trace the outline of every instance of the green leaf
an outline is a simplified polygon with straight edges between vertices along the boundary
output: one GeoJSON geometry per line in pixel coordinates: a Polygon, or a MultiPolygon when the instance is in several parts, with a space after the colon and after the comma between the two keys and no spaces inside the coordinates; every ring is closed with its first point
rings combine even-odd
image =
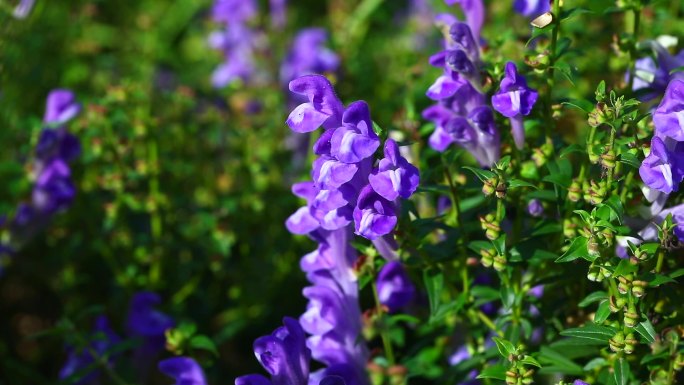
{"type": "Polygon", "coordinates": [[[599,292],[594,292],[586,296],[578,305],[580,307],[586,307],[591,304],[608,298],[608,296],[606,292],[602,291],[597,291],[599,292]]]}
{"type": "Polygon", "coordinates": [[[560,334],[567,337],[571,337],[597,342],[606,342],[615,335],[615,330],[611,327],[596,325],[592,324],[588,324],[582,327],[567,329],[560,332],[560,334]]]}
{"type": "Polygon", "coordinates": [[[218,351],[213,341],[209,337],[202,335],[196,335],[190,340],[189,345],[191,348],[196,349],[203,350],[211,352],[214,356],[218,357],[219,355],[218,351]]]}
{"type": "Polygon", "coordinates": [[[576,8],[566,9],[568,10],[564,9],[561,11],[560,19],[561,21],[570,19],[582,14],[590,13],[594,13],[590,10],[585,8],[577,7],[576,8]]]}
{"type": "Polygon", "coordinates": [[[622,224],[622,218],[624,214],[624,209],[619,197],[617,195],[613,195],[600,206],[606,206],[610,208],[616,216],[619,223],[622,224]]]}
{"type": "Polygon", "coordinates": [[[575,238],[567,251],[557,259],[554,262],[559,263],[569,262],[581,257],[584,258],[589,258],[587,246],[588,242],[588,239],[584,237],[575,238]]]}
{"type": "Polygon", "coordinates": [[[549,182],[553,184],[557,185],[563,188],[564,189],[568,189],[571,183],[571,178],[568,176],[564,174],[551,174],[542,178],[542,181],[549,182]]]}
{"type": "Polygon", "coordinates": [[[559,156],[560,158],[564,158],[568,156],[569,154],[574,153],[584,153],[586,152],[584,147],[577,144],[571,144],[571,145],[564,148],[560,151],[559,156]]]}
{"type": "Polygon", "coordinates": [[[500,237],[492,241],[492,244],[499,255],[505,255],[506,253],[506,235],[504,232],[500,237]]]}
{"type": "Polygon", "coordinates": [[[554,25],[553,23],[552,23],[542,28],[533,28],[532,34],[529,40],[527,41],[526,46],[528,46],[532,41],[538,37],[543,35],[551,31],[554,25]]]}
{"type": "Polygon", "coordinates": [[[622,163],[626,164],[638,170],[641,164],[638,159],[637,156],[629,152],[624,153],[620,154],[617,160],[622,163]]]}
{"type": "MultiPolygon", "coordinates": [[[[563,105],[566,105],[577,108],[583,111],[588,114],[589,113],[594,109],[594,104],[588,101],[579,99],[574,99],[576,100],[571,99],[570,101],[560,103],[563,105]]],[[[563,153],[561,150],[561,157],[563,156],[562,153],[563,153]]],[[[579,146],[575,144],[575,146],[579,146]]]]}
{"type": "Polygon", "coordinates": [[[514,188],[523,187],[529,187],[534,189],[538,189],[535,185],[520,179],[513,179],[509,181],[509,183],[508,187],[512,189],[514,188]]]}
{"type": "Polygon", "coordinates": [[[663,284],[670,283],[676,283],[676,280],[673,279],[665,275],[659,274],[650,273],[646,273],[645,275],[644,273],[643,279],[649,283],[649,287],[657,287],[663,284]]]}
{"type": "Polygon", "coordinates": [[[423,275],[424,280],[428,297],[430,308],[431,319],[436,316],[441,302],[441,294],[443,289],[444,279],[443,275],[441,271],[436,269],[426,269],[423,275]]]}
{"type": "Polygon", "coordinates": [[[527,365],[534,366],[539,367],[537,368],[542,368],[542,365],[535,359],[532,356],[526,355],[520,362],[527,365]]]}
{"type": "Polygon", "coordinates": [[[538,360],[544,363],[544,367],[540,370],[540,373],[559,373],[571,375],[581,375],[583,372],[582,367],[571,360],[559,352],[551,348],[542,345],[538,359],[538,360]]]}
{"type": "Polygon", "coordinates": [[[506,377],[505,372],[506,374],[507,368],[502,365],[494,365],[486,368],[477,376],[477,379],[495,379],[505,381],[506,377]]]}
{"type": "Polygon", "coordinates": [[[480,181],[484,182],[489,179],[495,177],[496,175],[495,173],[491,171],[473,167],[467,166],[462,167],[472,172],[477,176],[480,181]]]}
{"type": "Polygon", "coordinates": [[[624,276],[637,272],[638,268],[638,265],[632,264],[629,259],[622,259],[614,270],[613,275],[617,277],[620,276],[624,276]]]}
{"type": "Polygon", "coordinates": [[[598,324],[602,324],[610,315],[611,313],[609,303],[606,299],[600,303],[596,312],[594,316],[594,323],[598,324]]]}
{"type": "Polygon", "coordinates": [[[624,358],[620,358],[614,362],[613,366],[615,383],[618,385],[627,385],[629,378],[630,374],[630,370],[628,362],[624,358]]]}
{"type": "Polygon", "coordinates": [[[607,361],[606,360],[605,358],[600,357],[596,357],[588,362],[583,368],[584,371],[591,371],[597,368],[599,368],[605,365],[607,361]]]}
{"type": "Polygon", "coordinates": [[[655,342],[657,334],[653,326],[647,318],[646,321],[640,322],[638,326],[635,329],[649,344],[655,342]]]}
{"type": "Polygon", "coordinates": [[[492,339],[496,345],[500,355],[504,358],[506,358],[517,353],[517,350],[514,345],[510,342],[502,338],[498,337],[493,337],[492,339]]]}

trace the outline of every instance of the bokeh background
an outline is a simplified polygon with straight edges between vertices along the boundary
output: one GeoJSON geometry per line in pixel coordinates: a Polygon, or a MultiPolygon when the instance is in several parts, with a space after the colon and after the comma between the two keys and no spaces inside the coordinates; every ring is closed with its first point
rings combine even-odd
{"type": "MultiPolygon", "coordinates": [[[[223,58],[206,44],[209,33],[219,27],[209,18],[210,0],[72,0],[54,1],[38,0],[30,16],[22,21],[9,16],[15,1],[0,0],[0,214],[10,215],[19,203],[30,195],[29,165],[41,128],[45,97],[52,88],[72,88],[84,108],[69,130],[80,138],[84,152],[72,167],[78,192],[74,204],[20,250],[0,276],[0,384],[56,384],[69,336],[57,325],[73,324],[72,333],[89,333],[94,314],[107,314],[115,329],[123,329],[130,296],[141,290],[153,290],[164,298],[160,309],[181,323],[193,324],[216,345],[219,354],[193,352],[208,363],[208,376],[217,383],[231,383],[236,375],[260,371],[251,349],[253,339],[272,330],[284,315],[299,316],[306,303],[300,294],[305,282],[298,260],[314,246],[308,239],[287,233],[283,222],[302,203],[289,192],[291,183],[305,178],[308,166],[298,167],[287,144],[288,95],[278,77],[278,69],[297,30],[317,25],[329,31],[329,47],[341,57],[340,70],[331,76],[342,101],[365,100],[371,105],[373,119],[385,128],[401,133],[405,140],[423,143],[430,130],[420,118],[420,111],[430,103],[423,93],[440,71],[428,65],[427,58],[439,49],[440,34],[432,24],[432,13],[449,10],[441,0],[426,1],[432,11],[420,14],[409,0],[289,0],[286,26],[281,32],[270,24],[267,1],[260,2],[260,14],[251,24],[265,34],[257,62],[262,78],[253,84],[235,83],[221,90],[211,87],[210,74],[223,58]]],[[[594,39],[593,47],[570,47],[575,67],[564,68],[570,81],[560,83],[568,97],[591,95],[598,80],[577,71],[602,75],[622,65],[605,52],[623,26],[623,19],[606,15],[580,15],[564,25],[569,33],[594,39]]],[[[484,32],[491,50],[503,59],[524,60],[520,47],[529,37],[529,20],[513,13],[510,1],[487,1],[489,12],[484,32]]],[[[643,30],[652,36],[667,34],[684,36],[684,25],[667,14],[678,11],[679,0],[645,16],[643,30]]],[[[428,149],[420,161],[425,180],[431,180],[430,167],[438,157],[428,149]]],[[[589,9],[604,9],[611,1],[575,1],[589,9]]],[[[571,123],[559,124],[567,136],[582,136],[571,123]]],[[[150,383],[169,383],[157,374],[150,383]]]]}

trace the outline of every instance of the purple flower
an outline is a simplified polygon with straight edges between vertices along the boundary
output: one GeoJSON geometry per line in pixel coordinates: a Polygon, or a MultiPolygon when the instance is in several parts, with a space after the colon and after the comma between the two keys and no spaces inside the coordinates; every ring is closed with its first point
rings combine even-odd
{"type": "MultiPolygon", "coordinates": [[[[68,355],[66,361],[60,370],[59,375],[60,381],[81,371],[95,363],[97,359],[106,355],[111,347],[119,343],[120,339],[111,329],[106,316],[99,316],[96,320],[93,334],[90,338],[88,346],[78,350],[73,347],[67,347],[68,355]]],[[[98,370],[94,369],[83,374],[75,383],[80,385],[97,383],[97,377],[100,375],[98,370]]],[[[113,357],[109,357],[109,365],[113,365],[113,357]]]]}
{"type": "Polygon", "coordinates": [[[172,378],[176,381],[175,385],[207,385],[203,370],[200,366],[194,359],[187,357],[173,357],[159,362],[158,367],[161,372],[172,378]]]}
{"type": "Polygon", "coordinates": [[[175,323],[171,317],[155,309],[161,302],[161,298],[157,293],[143,291],[135,294],[131,300],[128,314],[127,327],[131,335],[144,337],[145,339],[154,340],[160,349],[163,348],[165,340],[164,335],[166,330],[174,327],[175,323]]]}
{"type": "Polygon", "coordinates": [[[671,81],[666,90],[663,99],[656,109],[653,114],[653,119],[655,127],[655,134],[661,138],[669,137],[677,141],[684,141],[684,80],[675,79],[671,81]]]}
{"type": "Polygon", "coordinates": [[[271,20],[272,23],[276,29],[282,29],[286,22],[286,15],[287,7],[286,9],[287,1],[285,0],[270,0],[269,3],[270,6],[271,20]]]}
{"type": "MultiPolygon", "coordinates": [[[[669,83],[675,79],[684,80],[684,72],[675,70],[684,65],[684,50],[673,56],[666,48],[656,41],[648,41],[643,43],[650,46],[655,54],[656,60],[651,57],[642,58],[637,60],[635,64],[635,71],[632,89],[635,91],[641,90],[646,92],[639,97],[643,100],[646,101],[659,97],[666,89],[669,83]]],[[[629,70],[625,76],[625,82],[629,77],[629,70]]]]}
{"type": "Polygon", "coordinates": [[[471,83],[477,80],[478,74],[474,64],[468,56],[465,51],[458,49],[448,51],[445,57],[445,61],[449,68],[456,72],[464,78],[471,82],[471,83]]]}
{"type": "Polygon", "coordinates": [[[578,379],[573,382],[573,385],[591,385],[588,383],[578,379]]]}
{"type": "Polygon", "coordinates": [[[301,76],[312,74],[322,74],[328,72],[336,72],[339,66],[339,57],[331,50],[325,47],[328,38],[325,30],[318,28],[308,28],[300,31],[296,36],[288,54],[283,63],[280,70],[280,81],[286,84],[295,79],[301,76]]]}
{"type": "Polygon", "coordinates": [[[342,115],[344,111],[344,107],[336,95],[333,88],[328,79],[320,75],[306,75],[293,80],[289,84],[289,88],[293,93],[304,95],[308,98],[308,102],[300,105],[293,110],[288,117],[287,122],[288,126],[295,132],[309,132],[315,130],[321,126],[328,128],[336,128],[340,126],[342,122],[342,115]]]}
{"type": "Polygon", "coordinates": [[[533,199],[529,201],[527,209],[529,214],[534,217],[539,217],[543,214],[544,210],[544,209],[541,202],[537,199],[533,199]]]}
{"type": "Polygon", "coordinates": [[[263,384],[282,385],[307,385],[309,374],[309,362],[311,358],[311,351],[306,345],[306,338],[303,329],[297,321],[286,316],[283,320],[284,326],[277,329],[270,335],[258,338],[254,343],[254,352],[257,359],[263,367],[271,376],[270,380],[260,375],[250,375],[239,377],[235,380],[235,385],[259,385],[263,384]]]}
{"type": "Polygon", "coordinates": [[[368,105],[363,101],[357,101],[349,105],[345,111],[342,118],[343,124],[335,130],[330,139],[330,153],[341,162],[346,163],[357,163],[373,154],[380,145],[380,141],[373,130],[368,105]]]}
{"type": "Polygon", "coordinates": [[[465,15],[467,23],[476,39],[479,40],[485,16],[485,8],[482,0],[445,0],[447,5],[452,5],[459,3],[465,15]]]}
{"type": "Polygon", "coordinates": [[[408,276],[402,265],[399,261],[389,261],[383,266],[378,275],[377,280],[377,284],[378,296],[381,304],[386,305],[390,312],[395,312],[405,306],[412,301],[415,295],[415,288],[408,276]]]}
{"type": "Polygon", "coordinates": [[[393,201],[399,197],[407,199],[416,191],[420,181],[419,172],[417,168],[408,162],[405,158],[400,155],[398,146],[393,140],[389,139],[385,142],[384,151],[384,158],[380,160],[379,165],[369,177],[369,182],[375,192],[389,201],[393,201]]]}
{"type": "Polygon", "coordinates": [[[515,0],[513,6],[514,10],[518,13],[528,17],[536,17],[542,14],[550,11],[550,4],[549,0],[515,0]]]}
{"type": "Polygon", "coordinates": [[[42,129],[35,151],[37,160],[41,164],[55,158],[59,158],[67,162],[71,162],[81,154],[81,147],[79,139],[71,133],[67,132],[64,126],[56,129],[42,129]]]}
{"type": "Polygon", "coordinates": [[[32,195],[32,204],[34,208],[42,213],[51,214],[61,210],[69,206],[73,200],[76,193],[75,188],[71,180],[71,173],[68,164],[60,159],[54,159],[42,169],[34,187],[32,195]]]}
{"type": "Polygon", "coordinates": [[[492,104],[495,110],[510,119],[514,141],[518,149],[522,149],[524,145],[524,129],[522,117],[528,115],[539,97],[537,91],[528,87],[525,78],[517,73],[517,68],[513,62],[507,62],[505,69],[505,77],[501,80],[500,89],[492,98],[492,104]]]}
{"type": "Polygon", "coordinates": [[[467,56],[477,61],[479,57],[479,45],[473,36],[471,29],[467,24],[457,21],[450,26],[449,33],[454,44],[465,52],[467,56]]]}
{"type": "Polygon", "coordinates": [[[75,95],[72,91],[65,89],[55,89],[49,93],[47,100],[44,118],[44,122],[51,125],[61,125],[74,118],[81,111],[81,105],[75,101],[75,95]]]}
{"type": "Polygon", "coordinates": [[[384,198],[374,191],[370,185],[363,188],[359,195],[357,204],[353,214],[355,225],[356,233],[366,238],[371,240],[390,233],[397,224],[397,218],[395,212],[394,204],[384,198]]]}
{"type": "Polygon", "coordinates": [[[651,147],[651,152],[642,163],[639,169],[639,173],[641,178],[648,187],[666,193],[670,193],[679,189],[679,185],[684,178],[684,143],[680,142],[675,142],[667,138],[665,143],[660,137],[656,136],[652,138],[651,147]]]}
{"type": "Polygon", "coordinates": [[[14,18],[21,19],[25,19],[34,7],[35,0],[20,0],[20,2],[14,9],[12,14],[14,18]]]}
{"type": "Polygon", "coordinates": [[[251,19],[256,16],[258,10],[257,3],[253,0],[215,0],[211,12],[212,17],[214,21],[228,24],[233,23],[243,23],[251,19]]]}

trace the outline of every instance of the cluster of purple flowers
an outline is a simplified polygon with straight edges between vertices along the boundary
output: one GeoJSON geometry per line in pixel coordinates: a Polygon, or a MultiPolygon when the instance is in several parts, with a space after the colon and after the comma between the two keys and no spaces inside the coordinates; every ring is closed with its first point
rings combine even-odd
{"type": "MultiPolygon", "coordinates": [[[[150,292],[138,292],[133,297],[130,303],[127,321],[127,335],[132,338],[140,338],[142,343],[133,354],[133,362],[138,372],[141,382],[143,382],[149,368],[155,358],[163,349],[165,342],[165,331],[173,327],[175,323],[171,317],[155,309],[161,302],[161,298],[157,294],[150,292]]],[[[112,330],[106,317],[100,315],[96,320],[94,330],[89,343],[85,346],[78,349],[72,346],[67,347],[67,359],[59,373],[59,379],[64,379],[74,376],[79,377],[75,383],[81,385],[95,384],[99,383],[100,371],[92,366],[102,358],[106,358],[109,366],[115,366],[118,355],[112,353],[113,348],[123,340],[112,330]]]]}
{"type": "Polygon", "coordinates": [[[255,65],[254,52],[261,40],[260,34],[248,24],[256,16],[258,8],[257,3],[253,0],[215,0],[211,12],[213,20],[224,25],[224,29],[210,34],[209,43],[212,48],[223,51],[225,61],[213,72],[211,80],[213,86],[221,89],[239,78],[244,82],[250,81],[255,72],[255,65]]]}
{"type": "MultiPolygon", "coordinates": [[[[675,79],[684,80],[684,72],[676,69],[684,67],[684,50],[681,50],[677,55],[673,55],[662,45],[657,41],[646,41],[644,45],[650,46],[655,56],[656,60],[649,56],[637,60],[635,64],[634,80],[632,86],[632,90],[641,92],[640,99],[647,101],[660,97],[664,92],[671,81],[675,79]]],[[[629,73],[625,75],[628,77],[629,73]]]]}
{"type": "Polygon", "coordinates": [[[64,89],[55,89],[48,95],[44,120],[44,127],[40,134],[36,147],[32,173],[35,180],[30,201],[19,205],[13,218],[9,223],[10,237],[9,244],[1,247],[6,250],[17,249],[45,225],[53,215],[67,208],[72,202],[76,194],[76,190],[71,178],[71,170],[68,164],[80,155],[81,149],[79,139],[67,131],[66,124],[82,110],[80,104],[76,102],[74,93],[64,89]]]}
{"type": "MultiPolygon", "coordinates": [[[[368,355],[365,347],[357,341],[361,332],[361,314],[358,298],[358,287],[353,267],[357,257],[350,244],[353,229],[359,235],[374,241],[389,236],[398,222],[396,212],[399,198],[409,198],[415,191],[419,182],[418,170],[402,156],[396,143],[390,139],[384,143],[384,156],[374,168],[374,154],[380,145],[380,139],[374,131],[367,104],[362,101],[353,102],[345,108],[336,95],[330,82],[321,75],[307,75],[290,82],[290,91],[307,96],[308,101],[295,108],[286,121],[294,132],[312,132],[323,125],[325,129],[314,146],[314,153],[319,156],[314,162],[311,181],[293,185],[293,192],[307,201],[307,205],[301,208],[286,221],[287,229],[296,234],[306,234],[319,243],[318,249],[302,258],[301,265],[312,285],[304,289],[304,294],[309,300],[309,304],[300,321],[305,331],[311,335],[308,340],[313,358],[327,365],[326,370],[313,374],[317,380],[328,374],[340,375],[347,384],[366,384],[365,366],[368,355]]],[[[400,264],[388,263],[380,276],[379,290],[386,305],[391,308],[400,307],[412,294],[413,288],[400,264]]]]}
{"type": "MultiPolygon", "coordinates": [[[[496,127],[492,110],[486,103],[485,96],[479,91],[481,83],[479,69],[480,65],[479,30],[481,24],[470,24],[471,19],[478,21],[480,17],[472,16],[468,18],[469,24],[461,22],[449,14],[437,15],[437,23],[449,28],[449,32],[445,39],[445,49],[429,58],[432,65],[443,69],[443,73],[427,91],[427,96],[438,103],[423,111],[423,117],[435,123],[435,130],[429,139],[430,146],[438,151],[443,151],[454,143],[469,151],[482,166],[491,166],[500,158],[500,136],[496,127]]],[[[480,7],[472,7],[474,11],[480,7]]],[[[480,1],[473,0],[472,4],[480,1]]]]}

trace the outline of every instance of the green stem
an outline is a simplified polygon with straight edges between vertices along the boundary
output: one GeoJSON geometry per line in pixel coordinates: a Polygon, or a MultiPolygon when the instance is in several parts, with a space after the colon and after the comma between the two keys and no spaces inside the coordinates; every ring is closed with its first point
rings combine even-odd
{"type": "Polygon", "coordinates": [[[461,222],[461,216],[460,201],[458,195],[457,189],[452,177],[448,166],[443,157],[442,161],[444,169],[444,173],[450,188],[450,195],[452,206],[453,223],[455,227],[459,226],[461,222]]]}
{"type": "MultiPolygon", "coordinates": [[[[611,128],[608,147],[608,151],[612,151],[614,147],[615,141],[616,130],[615,127],[611,126],[611,128]]],[[[610,167],[612,168],[608,168],[607,173],[607,182],[606,186],[609,192],[611,189],[614,175],[614,168],[610,167]]]]}
{"type": "Polygon", "coordinates": [[[634,44],[630,49],[630,70],[629,75],[628,90],[632,90],[633,85],[635,77],[636,67],[637,52],[636,51],[636,45],[639,33],[641,11],[641,7],[636,7],[632,9],[634,17],[634,21],[633,30],[632,36],[634,44]]]}
{"type": "Polygon", "coordinates": [[[476,313],[477,316],[480,320],[482,322],[492,331],[498,335],[498,336],[503,337],[503,333],[499,330],[498,330],[496,326],[490,318],[480,310],[477,310],[476,313]]]}
{"type": "Polygon", "coordinates": [[[551,41],[550,48],[549,64],[547,78],[547,91],[545,96],[546,106],[546,135],[548,140],[550,140],[555,127],[552,115],[552,94],[555,87],[555,75],[554,77],[556,58],[556,51],[558,38],[560,31],[560,0],[554,0],[553,5],[553,9],[554,24],[551,41]]]}
{"type": "Polygon", "coordinates": [[[664,250],[661,248],[658,253],[657,264],[656,262],[655,272],[657,273],[661,273],[665,255],[665,254],[664,250]]]}
{"type": "Polygon", "coordinates": [[[155,287],[161,276],[161,258],[156,249],[162,234],[162,222],[159,209],[160,199],[158,149],[157,141],[151,138],[147,144],[148,150],[148,166],[150,171],[149,188],[149,198],[153,204],[150,214],[151,235],[153,247],[151,251],[152,260],[149,275],[149,283],[151,287],[155,287]]]}
{"type": "Polygon", "coordinates": [[[377,287],[374,279],[372,285],[373,293],[376,306],[376,310],[380,319],[380,333],[383,345],[387,360],[390,366],[392,366],[395,364],[395,360],[392,346],[386,329],[384,313],[379,298],[377,287]]]}

